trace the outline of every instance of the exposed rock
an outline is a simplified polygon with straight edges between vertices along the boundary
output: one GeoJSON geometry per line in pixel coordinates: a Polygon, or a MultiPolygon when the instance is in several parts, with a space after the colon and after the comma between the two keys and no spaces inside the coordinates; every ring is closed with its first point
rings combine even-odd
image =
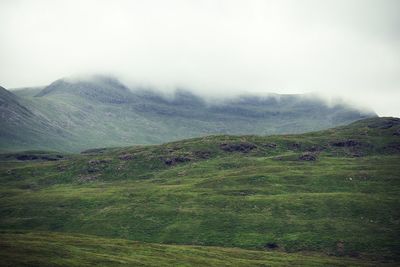
{"type": "Polygon", "coordinates": [[[362,144],[360,142],[355,140],[352,140],[348,139],[350,140],[345,140],[334,142],[333,141],[332,146],[341,147],[352,147],[357,146],[362,144]]]}
{"type": "Polygon", "coordinates": [[[368,126],[368,127],[373,128],[384,129],[388,129],[394,126],[395,125],[400,125],[400,118],[388,118],[384,120],[380,120],[376,122],[369,125],[368,126]]]}
{"type": "Polygon", "coordinates": [[[64,158],[60,155],[56,155],[54,156],[41,156],[40,158],[41,160],[54,161],[61,160],[59,159],[64,158]]]}
{"type": "Polygon", "coordinates": [[[290,148],[296,150],[300,149],[301,145],[298,143],[293,143],[289,145],[290,148]]]}
{"type": "Polygon", "coordinates": [[[398,129],[392,134],[396,136],[400,136],[400,129],[398,129]]]}
{"type": "Polygon", "coordinates": [[[96,148],[94,149],[90,149],[82,151],[81,154],[100,154],[105,152],[106,148],[96,148]]]}
{"type": "Polygon", "coordinates": [[[340,254],[343,254],[345,250],[345,246],[344,241],[341,240],[337,242],[336,245],[337,252],[340,254]]]}
{"type": "Polygon", "coordinates": [[[93,159],[88,161],[89,165],[98,165],[111,162],[111,160],[109,159],[93,159]]]}
{"type": "Polygon", "coordinates": [[[211,151],[195,151],[193,152],[194,156],[196,156],[198,158],[203,159],[207,159],[211,157],[212,153],[211,151]]]}
{"type": "Polygon", "coordinates": [[[396,152],[394,153],[400,152],[400,143],[398,142],[393,142],[391,143],[390,143],[384,147],[384,151],[385,150],[389,152],[396,152]]]}
{"type": "Polygon", "coordinates": [[[20,155],[16,157],[19,160],[25,161],[30,160],[35,160],[40,159],[35,155],[20,155]]]}
{"type": "Polygon", "coordinates": [[[221,149],[227,152],[236,152],[247,153],[256,148],[256,147],[257,146],[252,143],[244,142],[240,142],[242,143],[222,143],[220,146],[221,149]]]}
{"type": "Polygon", "coordinates": [[[304,161],[314,161],[318,158],[317,157],[315,154],[309,153],[304,153],[306,154],[302,154],[299,158],[299,160],[304,161]]]}
{"type": "Polygon", "coordinates": [[[353,153],[350,155],[353,157],[362,157],[363,155],[361,151],[357,151],[353,153]]]}
{"type": "Polygon", "coordinates": [[[264,247],[264,248],[269,249],[278,249],[279,247],[279,245],[277,243],[273,242],[269,242],[265,244],[264,247]]]}
{"type": "Polygon", "coordinates": [[[93,165],[95,165],[100,164],[100,160],[89,160],[88,164],[93,165]]]}
{"type": "Polygon", "coordinates": [[[175,165],[179,163],[182,163],[187,162],[191,160],[189,157],[179,156],[170,158],[166,159],[163,159],[164,163],[169,166],[175,165]]]}
{"type": "Polygon", "coordinates": [[[94,173],[100,171],[100,169],[92,166],[90,166],[87,168],[87,172],[90,173],[94,173]]]}
{"type": "Polygon", "coordinates": [[[94,173],[98,172],[103,168],[105,163],[107,163],[111,162],[111,159],[93,159],[88,161],[88,165],[89,165],[86,170],[88,174],[89,173],[94,173]]]}
{"type": "Polygon", "coordinates": [[[122,154],[117,157],[121,160],[126,160],[124,161],[131,160],[135,157],[131,154],[122,154]]]}
{"type": "Polygon", "coordinates": [[[61,155],[40,155],[22,154],[24,155],[20,155],[16,156],[16,159],[24,161],[35,160],[55,161],[62,159],[64,157],[61,155]]]}
{"type": "Polygon", "coordinates": [[[261,146],[268,148],[275,148],[278,146],[274,143],[265,143],[261,146]]]}
{"type": "Polygon", "coordinates": [[[67,166],[63,165],[58,165],[57,168],[58,171],[65,171],[67,168],[67,166]]]}

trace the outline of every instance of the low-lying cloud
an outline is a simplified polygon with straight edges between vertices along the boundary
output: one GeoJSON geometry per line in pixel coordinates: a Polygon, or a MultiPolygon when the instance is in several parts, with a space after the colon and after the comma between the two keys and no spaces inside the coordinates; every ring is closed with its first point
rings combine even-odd
{"type": "Polygon", "coordinates": [[[239,1],[225,0],[193,1],[187,0],[151,1],[71,1],[51,0],[25,1],[5,0],[0,3],[0,83],[7,88],[47,84],[61,77],[79,74],[108,73],[115,75],[128,84],[159,88],[167,91],[177,87],[189,88],[201,95],[222,96],[253,92],[297,93],[314,92],[324,95],[337,95],[358,103],[371,107],[381,115],[399,116],[400,82],[400,2],[395,0],[341,0],[239,1]]]}

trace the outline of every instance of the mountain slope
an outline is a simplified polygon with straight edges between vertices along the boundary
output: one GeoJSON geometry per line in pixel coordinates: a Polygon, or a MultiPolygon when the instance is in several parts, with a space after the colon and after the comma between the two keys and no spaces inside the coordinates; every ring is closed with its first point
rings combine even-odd
{"type": "Polygon", "coordinates": [[[400,244],[398,239],[400,215],[398,211],[400,187],[400,118],[374,118],[359,121],[347,126],[300,135],[254,136],[213,136],[191,139],[159,145],[90,150],[78,155],[66,155],[60,160],[46,160],[42,156],[30,161],[29,152],[21,159],[21,153],[2,155],[0,174],[0,230],[53,231],[68,233],[79,233],[147,242],[207,246],[238,247],[247,249],[289,252],[309,252],[379,261],[396,264],[399,260],[400,244]]]}
{"type": "Polygon", "coordinates": [[[60,127],[51,123],[46,117],[36,113],[26,106],[22,104],[22,99],[13,94],[0,86],[0,121],[1,125],[0,130],[0,149],[8,150],[21,149],[28,149],[36,146],[32,146],[32,144],[41,144],[41,148],[54,149],[62,149],[66,145],[60,146],[60,141],[70,139],[71,135],[66,132],[60,127]]]}
{"type": "Polygon", "coordinates": [[[140,89],[130,90],[116,79],[100,76],[96,76],[83,80],[60,79],[39,91],[35,88],[30,95],[28,89],[12,91],[18,96],[18,103],[37,117],[24,116],[25,123],[16,124],[11,128],[3,122],[5,117],[14,118],[7,110],[1,114],[4,136],[0,143],[0,149],[12,150],[33,149],[48,149],[71,152],[75,152],[94,147],[124,146],[138,144],[157,144],[170,141],[213,134],[260,134],[299,133],[342,125],[359,119],[377,116],[373,113],[361,111],[342,104],[327,106],[323,101],[299,95],[276,95],[268,97],[247,96],[216,102],[210,102],[183,90],[176,91],[174,97],[166,97],[157,92],[140,89]]]}

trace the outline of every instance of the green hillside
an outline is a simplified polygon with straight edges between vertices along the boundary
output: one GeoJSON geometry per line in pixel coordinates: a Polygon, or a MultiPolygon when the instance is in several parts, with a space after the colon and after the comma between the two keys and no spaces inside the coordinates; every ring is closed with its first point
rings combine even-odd
{"type": "Polygon", "coordinates": [[[323,258],[316,265],[352,264],[345,262],[351,257],[359,266],[368,262],[374,265],[386,263],[396,265],[400,259],[399,223],[400,155],[400,118],[375,118],[358,121],[343,127],[300,135],[252,136],[235,136],[223,135],[189,139],[160,145],[88,150],[81,154],[59,154],[43,152],[31,152],[0,155],[0,227],[4,236],[1,246],[20,255],[27,255],[20,260],[34,259],[38,262],[55,257],[50,247],[54,241],[59,251],[69,250],[75,262],[85,253],[96,253],[96,257],[119,260],[157,261],[171,265],[169,253],[177,254],[179,263],[205,265],[201,262],[208,258],[210,264],[219,265],[218,260],[245,265],[257,264],[288,265],[307,254],[304,265],[312,265],[314,254],[323,258]],[[102,241],[98,237],[140,241],[142,252],[130,252],[130,241],[109,240],[110,248],[99,247],[93,252],[92,245],[102,241]],[[233,256],[230,249],[212,248],[207,246],[245,248],[233,256]],[[151,245],[146,243],[202,246],[191,247],[151,245]],[[158,248],[160,257],[155,259],[150,256],[158,248]],[[275,255],[284,262],[273,262],[275,255]],[[94,235],[92,237],[82,237],[76,234],[94,235]],[[177,251],[166,252],[166,248],[177,251]]]}
{"type": "Polygon", "coordinates": [[[81,235],[67,235],[58,233],[39,232],[35,233],[0,233],[0,266],[69,266],[178,266],[294,266],[375,266],[380,263],[345,257],[335,257],[318,254],[298,254],[275,251],[255,251],[233,248],[178,245],[166,245],[145,243],[120,239],[112,239],[81,235]]]}
{"type": "MultiPolygon", "coordinates": [[[[217,101],[209,101],[184,90],[177,90],[173,96],[166,96],[159,92],[141,88],[129,89],[117,80],[109,77],[97,76],[84,80],[60,79],[43,88],[12,90],[14,103],[29,111],[29,115],[22,112],[8,112],[14,108],[8,104],[9,100],[0,93],[0,123],[3,127],[0,131],[0,150],[9,151],[33,149],[75,152],[95,147],[127,146],[141,144],[159,144],[172,141],[215,134],[256,134],[261,135],[291,133],[300,133],[324,129],[346,124],[360,119],[377,116],[372,112],[366,112],[341,103],[329,106],[324,101],[305,95],[275,95],[267,97],[245,96],[217,101]]],[[[12,94],[2,89],[8,96],[12,94]]]]}

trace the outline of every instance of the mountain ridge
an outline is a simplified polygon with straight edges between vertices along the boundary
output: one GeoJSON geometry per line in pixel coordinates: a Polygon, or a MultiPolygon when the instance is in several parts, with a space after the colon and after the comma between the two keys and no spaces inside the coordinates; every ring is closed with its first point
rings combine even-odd
{"type": "MultiPolygon", "coordinates": [[[[29,89],[15,90],[11,92],[18,103],[35,115],[35,120],[40,121],[40,126],[33,123],[3,129],[4,134],[0,138],[0,150],[45,149],[74,152],[100,146],[122,146],[138,144],[157,144],[180,139],[213,134],[255,134],[264,135],[284,133],[299,133],[323,129],[346,124],[359,119],[376,116],[375,113],[368,112],[340,103],[328,106],[323,100],[293,95],[279,95],[260,97],[251,95],[211,102],[186,90],[179,89],[170,97],[156,91],[142,88],[129,88],[115,78],[104,76],[95,76],[87,80],[60,79],[41,89],[35,88],[30,94],[29,89]],[[13,144],[7,143],[8,137],[14,136],[18,132],[36,132],[33,136],[19,136],[13,144]],[[43,128],[49,129],[49,134],[43,133],[43,128]]],[[[28,122],[29,118],[23,114],[16,114],[28,122]]],[[[2,112],[4,118],[6,113],[2,112]]]]}

